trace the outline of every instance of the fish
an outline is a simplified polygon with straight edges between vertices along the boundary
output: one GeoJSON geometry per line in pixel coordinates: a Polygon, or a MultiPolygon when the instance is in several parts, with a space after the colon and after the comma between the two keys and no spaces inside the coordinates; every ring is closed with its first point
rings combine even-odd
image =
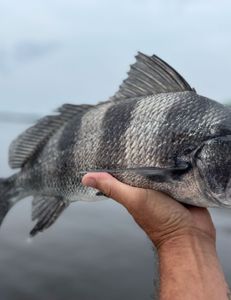
{"type": "Polygon", "coordinates": [[[65,104],[54,113],[44,117],[13,140],[9,148],[9,166],[17,171],[10,177],[0,179],[0,224],[9,210],[21,199],[32,195],[32,220],[36,222],[29,235],[34,236],[51,226],[71,203],[79,200],[92,201],[108,198],[95,189],[81,185],[81,180],[84,174],[91,172],[107,172],[122,182],[135,187],[157,190],[165,193],[182,203],[203,207],[231,207],[231,111],[229,107],[198,94],[177,71],[156,55],[148,56],[138,51],[135,62],[131,66],[127,77],[114,95],[107,100],[94,105],[84,104],[65,104]]]}

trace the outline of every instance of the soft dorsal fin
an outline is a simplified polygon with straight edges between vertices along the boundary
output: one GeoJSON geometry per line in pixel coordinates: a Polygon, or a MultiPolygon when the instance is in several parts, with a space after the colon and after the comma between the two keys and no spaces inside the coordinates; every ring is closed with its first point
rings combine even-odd
{"type": "Polygon", "coordinates": [[[165,62],[158,57],[154,55],[152,56],[148,56],[138,51],[138,55],[136,57],[136,62],[132,65],[128,74],[128,78],[124,80],[122,84],[119,89],[114,96],[109,99],[112,100],[119,100],[129,98],[145,96],[162,93],[176,92],[187,91],[194,91],[181,75],[175,70],[165,62]]]}
{"type": "Polygon", "coordinates": [[[56,111],[60,114],[47,116],[41,119],[33,126],[29,128],[24,132],[16,139],[11,143],[9,151],[9,165],[13,168],[18,168],[22,167],[25,163],[29,161],[32,156],[40,149],[44,146],[50,137],[60,128],[64,125],[71,119],[76,116],[80,115],[86,112],[92,105],[79,105],[65,104],[56,111]]]}

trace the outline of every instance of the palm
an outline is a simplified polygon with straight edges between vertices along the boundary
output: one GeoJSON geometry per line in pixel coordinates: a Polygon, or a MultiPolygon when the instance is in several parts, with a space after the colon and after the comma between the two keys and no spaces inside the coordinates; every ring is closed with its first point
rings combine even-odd
{"type": "Polygon", "coordinates": [[[183,235],[181,234],[196,232],[207,236],[215,241],[215,230],[209,213],[207,209],[184,205],[178,202],[167,195],[157,191],[132,187],[120,182],[109,174],[105,173],[89,173],[83,177],[83,184],[92,186],[101,191],[106,195],[122,204],[128,210],[135,220],[149,236],[155,244],[171,235],[183,235]],[[95,183],[93,186],[92,179],[95,183]]]}
{"type": "MultiPolygon", "coordinates": [[[[182,204],[162,193],[156,191],[140,189],[140,198],[136,197],[133,201],[126,201],[128,205],[125,205],[136,221],[146,232],[154,240],[159,240],[162,236],[178,232],[180,234],[196,231],[213,239],[215,239],[215,230],[209,213],[207,209],[182,204]]],[[[137,190],[135,187],[133,193],[137,195],[137,190]]]]}

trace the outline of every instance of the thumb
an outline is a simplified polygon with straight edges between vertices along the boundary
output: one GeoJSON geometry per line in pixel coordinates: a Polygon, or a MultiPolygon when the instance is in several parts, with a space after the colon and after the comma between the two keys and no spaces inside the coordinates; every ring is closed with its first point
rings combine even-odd
{"type": "Polygon", "coordinates": [[[133,187],[125,184],[119,181],[107,173],[87,173],[82,180],[83,185],[89,186],[97,189],[107,196],[114,199],[125,207],[135,220],[151,239],[154,243],[158,243],[166,238],[166,237],[180,228],[184,228],[190,218],[189,213],[183,206],[163,193],[152,190],[133,187]]]}
{"type": "Polygon", "coordinates": [[[148,196],[146,190],[130,186],[123,183],[119,181],[108,173],[88,173],[83,177],[82,182],[83,185],[88,186],[95,188],[99,190],[108,197],[113,199],[125,206],[127,208],[132,207],[141,201],[143,202],[148,196]]]}

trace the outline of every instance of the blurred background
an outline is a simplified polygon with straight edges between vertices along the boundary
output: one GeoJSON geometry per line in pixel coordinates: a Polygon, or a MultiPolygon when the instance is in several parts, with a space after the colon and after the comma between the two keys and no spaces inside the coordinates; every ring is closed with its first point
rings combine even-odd
{"type": "MultiPolygon", "coordinates": [[[[7,164],[8,147],[12,139],[41,116],[51,112],[66,102],[77,104],[86,103],[94,103],[105,100],[115,92],[118,86],[125,77],[137,51],[141,51],[147,54],[157,54],[178,70],[199,93],[227,104],[231,98],[230,84],[231,72],[231,2],[227,0],[129,0],[125,1],[119,0],[48,0],[32,1],[0,0],[0,177],[5,177],[12,173],[7,164]]],[[[75,203],[68,208],[52,228],[37,236],[32,240],[28,240],[29,232],[33,225],[30,218],[31,198],[19,202],[8,214],[0,231],[0,297],[5,300],[48,299],[79,299],[83,300],[98,299],[153,299],[155,292],[157,262],[154,249],[146,237],[123,208],[111,200],[93,203],[75,203]]],[[[230,211],[214,210],[212,214],[218,231],[218,251],[228,280],[231,285],[231,264],[230,260],[231,236],[230,211]]]]}

